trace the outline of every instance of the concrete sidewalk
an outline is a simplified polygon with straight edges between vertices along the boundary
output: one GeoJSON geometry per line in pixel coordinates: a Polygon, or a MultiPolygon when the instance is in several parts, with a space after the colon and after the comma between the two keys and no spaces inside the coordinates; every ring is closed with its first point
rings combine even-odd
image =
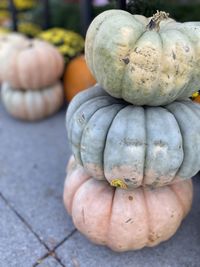
{"type": "Polygon", "coordinates": [[[174,237],[168,241],[155,248],[120,254],[115,253],[106,248],[93,245],[84,237],[76,231],[70,218],[66,213],[62,201],[62,195],[66,164],[70,155],[65,126],[65,109],[60,112],[52,118],[36,123],[26,123],[11,118],[4,110],[0,103],[0,267],[29,267],[33,266],[44,267],[147,267],[200,267],[200,181],[197,176],[194,180],[195,194],[192,211],[174,237]]]}

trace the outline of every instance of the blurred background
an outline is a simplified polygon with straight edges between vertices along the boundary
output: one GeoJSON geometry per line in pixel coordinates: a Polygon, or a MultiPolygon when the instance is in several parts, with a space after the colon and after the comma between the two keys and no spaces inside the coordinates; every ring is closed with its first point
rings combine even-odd
{"type": "MultiPolygon", "coordinates": [[[[141,14],[145,16],[152,16],[158,10],[162,10],[168,12],[171,17],[181,22],[188,21],[200,21],[200,2],[196,0],[169,0],[167,1],[161,0],[78,0],[0,0],[0,35],[14,31],[18,32],[25,35],[30,38],[39,38],[50,43],[55,46],[64,58],[66,68],[61,78],[64,82],[65,99],[68,103],[76,93],[97,83],[88,69],[84,59],[84,40],[87,29],[93,18],[105,10],[119,8],[124,9],[133,14],[141,14]],[[68,67],[68,63],[81,54],[83,56],[79,58],[68,67]],[[81,77],[81,81],[77,80],[77,76],[81,77]]],[[[200,102],[199,92],[192,96],[194,98],[198,97],[200,102]]],[[[5,41],[3,37],[2,41],[5,41]]]]}
{"type": "MultiPolygon", "coordinates": [[[[36,35],[45,28],[56,27],[61,27],[78,32],[84,35],[86,30],[82,28],[84,23],[81,13],[85,12],[89,16],[88,21],[104,10],[112,8],[118,8],[124,1],[110,0],[77,1],[79,0],[48,0],[50,1],[42,0],[0,0],[0,25],[4,28],[0,30],[9,30],[13,28],[11,11],[13,10],[11,2],[14,5],[18,31],[26,34],[31,37],[36,35]]],[[[126,9],[132,13],[142,14],[146,16],[151,16],[157,9],[169,12],[172,17],[180,21],[195,20],[200,20],[200,4],[198,0],[170,0],[166,1],[162,0],[130,0],[126,2],[126,9]]]]}

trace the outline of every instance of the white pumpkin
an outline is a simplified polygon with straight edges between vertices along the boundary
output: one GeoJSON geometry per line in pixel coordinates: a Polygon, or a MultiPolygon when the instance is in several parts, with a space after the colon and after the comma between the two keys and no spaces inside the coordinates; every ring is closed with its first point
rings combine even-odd
{"type": "Polygon", "coordinates": [[[62,106],[64,97],[63,94],[63,89],[60,81],[55,84],[40,91],[28,91],[16,90],[11,87],[8,83],[4,82],[2,85],[1,95],[3,104],[8,112],[14,117],[25,120],[32,121],[42,119],[51,115],[54,113],[62,106]]]}

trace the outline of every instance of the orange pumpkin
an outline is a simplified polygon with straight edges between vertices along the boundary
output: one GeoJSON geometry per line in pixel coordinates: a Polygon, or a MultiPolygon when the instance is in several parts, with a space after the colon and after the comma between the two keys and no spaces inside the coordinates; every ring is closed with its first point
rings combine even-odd
{"type": "Polygon", "coordinates": [[[70,61],[70,62],[67,66],[64,75],[64,85],[65,95],[68,102],[79,92],[82,91],[95,84],[96,82],[89,69],[87,66],[84,56],[85,55],[81,55],[70,61]]]}

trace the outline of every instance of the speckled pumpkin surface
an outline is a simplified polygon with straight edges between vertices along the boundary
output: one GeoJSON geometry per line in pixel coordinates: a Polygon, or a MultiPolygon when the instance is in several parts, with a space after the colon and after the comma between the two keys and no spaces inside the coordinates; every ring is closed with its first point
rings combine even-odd
{"type": "Polygon", "coordinates": [[[190,99],[183,101],[177,101],[162,107],[135,106],[116,98],[109,96],[98,84],[94,87],[80,93],[71,101],[67,113],[67,128],[69,141],[71,145],[73,153],[78,163],[82,165],[88,172],[97,179],[102,180],[106,179],[110,184],[124,188],[135,188],[142,185],[154,187],[172,183],[181,180],[187,179],[195,175],[200,169],[200,105],[191,101],[190,99]]]}
{"type": "Polygon", "coordinates": [[[16,118],[29,121],[33,121],[42,119],[51,115],[55,113],[62,106],[64,97],[63,93],[63,89],[61,84],[62,83],[58,82],[53,85],[40,91],[31,91],[13,90],[11,86],[7,83],[2,83],[1,98],[3,103],[5,107],[9,114],[16,118]]]}
{"type": "Polygon", "coordinates": [[[180,225],[182,220],[186,215],[190,209],[192,201],[192,184],[191,179],[177,184],[156,189],[139,188],[131,191],[110,187],[108,183],[104,181],[97,181],[89,176],[81,166],[76,165],[72,157],[68,167],[68,173],[64,188],[64,204],[69,214],[71,214],[73,221],[78,230],[93,242],[101,245],[105,245],[116,251],[122,252],[123,251],[140,249],[146,246],[152,247],[170,238],[176,231],[180,225]]]}
{"type": "Polygon", "coordinates": [[[191,94],[199,89],[200,71],[200,22],[191,22],[179,23],[167,17],[165,13],[157,13],[153,19],[138,15],[132,15],[126,11],[118,10],[110,10],[102,13],[94,19],[89,28],[86,36],[85,47],[86,60],[89,67],[98,83],[114,97],[120,98],[137,105],[150,105],[155,106],[172,102],[177,99],[191,96],[191,94]]]}

